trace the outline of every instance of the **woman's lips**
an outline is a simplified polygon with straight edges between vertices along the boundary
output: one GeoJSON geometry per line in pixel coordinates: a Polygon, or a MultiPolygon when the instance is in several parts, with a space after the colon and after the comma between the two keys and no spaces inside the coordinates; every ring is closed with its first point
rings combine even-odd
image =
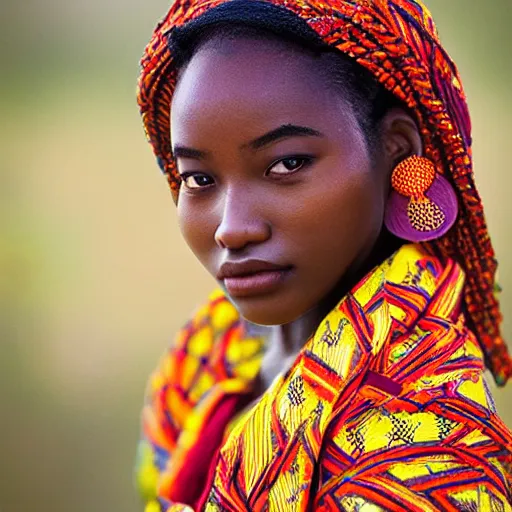
{"type": "Polygon", "coordinates": [[[243,276],[229,277],[224,278],[224,284],[229,294],[233,297],[245,297],[267,293],[276,290],[291,273],[291,268],[284,268],[286,269],[267,270],[243,276]]]}

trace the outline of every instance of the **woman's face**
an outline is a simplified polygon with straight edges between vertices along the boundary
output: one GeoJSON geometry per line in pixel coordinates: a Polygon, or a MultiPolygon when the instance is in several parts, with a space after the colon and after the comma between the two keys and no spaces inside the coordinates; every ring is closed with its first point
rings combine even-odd
{"type": "Polygon", "coordinates": [[[348,274],[357,270],[369,256],[381,230],[387,187],[387,173],[373,164],[363,135],[352,109],[323,77],[317,60],[286,45],[258,41],[241,40],[206,45],[197,52],[181,75],[173,98],[171,116],[173,152],[183,180],[178,198],[178,217],[183,236],[196,256],[226,291],[242,315],[254,323],[273,325],[290,323],[320,305],[348,274]]]}

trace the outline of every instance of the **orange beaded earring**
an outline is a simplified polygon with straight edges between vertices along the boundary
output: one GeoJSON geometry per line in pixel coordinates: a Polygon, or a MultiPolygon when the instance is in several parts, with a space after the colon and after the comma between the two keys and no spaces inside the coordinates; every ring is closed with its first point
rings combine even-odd
{"type": "Polygon", "coordinates": [[[435,164],[426,158],[415,155],[407,158],[398,164],[392,172],[391,181],[392,189],[386,209],[384,222],[388,230],[400,238],[415,242],[427,241],[440,237],[448,231],[456,220],[458,207],[456,195],[451,185],[443,176],[436,172],[435,164]]]}

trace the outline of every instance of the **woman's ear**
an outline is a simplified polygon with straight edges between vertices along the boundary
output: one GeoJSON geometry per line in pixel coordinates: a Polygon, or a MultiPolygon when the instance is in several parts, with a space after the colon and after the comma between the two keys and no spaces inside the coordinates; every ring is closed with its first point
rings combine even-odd
{"type": "Polygon", "coordinates": [[[381,121],[380,126],[382,150],[391,172],[398,163],[411,155],[423,156],[423,147],[420,133],[417,125],[413,117],[402,108],[398,107],[394,107],[387,112],[381,121]]]}

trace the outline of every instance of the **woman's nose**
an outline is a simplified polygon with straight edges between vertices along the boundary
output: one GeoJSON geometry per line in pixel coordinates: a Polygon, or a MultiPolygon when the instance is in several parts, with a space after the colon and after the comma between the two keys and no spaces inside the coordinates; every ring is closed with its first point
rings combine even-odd
{"type": "Polygon", "coordinates": [[[261,243],[265,241],[270,237],[271,233],[270,225],[259,215],[250,198],[250,194],[229,192],[226,196],[222,207],[222,216],[219,224],[215,232],[215,241],[222,248],[234,250],[244,249],[247,245],[261,243]]]}

